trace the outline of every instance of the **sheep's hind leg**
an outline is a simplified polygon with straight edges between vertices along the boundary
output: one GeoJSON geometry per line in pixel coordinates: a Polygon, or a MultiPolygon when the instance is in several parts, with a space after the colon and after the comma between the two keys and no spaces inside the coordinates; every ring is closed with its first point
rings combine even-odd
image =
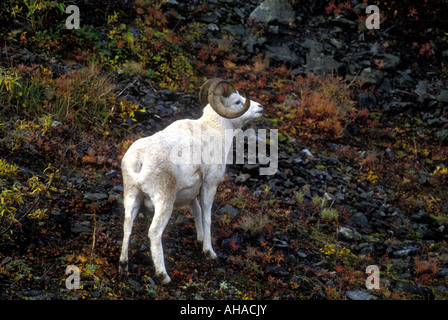
{"type": "Polygon", "coordinates": [[[151,225],[149,229],[148,235],[150,239],[150,245],[152,258],[156,271],[156,278],[165,284],[170,282],[171,280],[166,271],[165,267],[162,243],[162,235],[165,228],[170,218],[173,208],[173,202],[165,203],[162,201],[155,202],[154,203],[155,213],[151,225]]]}
{"type": "Polygon", "coordinates": [[[123,228],[123,233],[124,233],[121,253],[120,257],[119,270],[121,272],[128,272],[128,250],[130,238],[132,231],[134,220],[138,213],[144,196],[140,193],[134,193],[133,195],[129,195],[129,192],[126,192],[124,199],[125,214],[125,218],[123,228]]]}
{"type": "Polygon", "coordinates": [[[204,234],[202,216],[202,211],[197,199],[195,198],[190,204],[190,208],[195,221],[196,228],[197,232],[197,239],[198,243],[202,246],[204,239],[204,234]]]}

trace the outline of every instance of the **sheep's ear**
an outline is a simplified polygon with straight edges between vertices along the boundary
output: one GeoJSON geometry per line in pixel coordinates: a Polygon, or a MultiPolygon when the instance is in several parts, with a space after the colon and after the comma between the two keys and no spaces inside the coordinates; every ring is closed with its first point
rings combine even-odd
{"type": "Polygon", "coordinates": [[[249,94],[243,91],[238,93],[240,94],[240,95],[245,98],[245,103],[243,107],[242,106],[242,110],[246,110],[247,111],[250,107],[250,98],[249,94]]]}

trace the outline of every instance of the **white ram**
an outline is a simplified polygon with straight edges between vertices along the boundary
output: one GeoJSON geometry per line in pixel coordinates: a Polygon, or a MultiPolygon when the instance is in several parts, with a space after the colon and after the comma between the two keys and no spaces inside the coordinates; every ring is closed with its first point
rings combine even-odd
{"type": "Polygon", "coordinates": [[[174,207],[189,206],[196,224],[198,242],[202,243],[206,258],[215,259],[216,255],[212,247],[210,227],[211,223],[211,210],[217,188],[224,175],[230,146],[221,142],[218,153],[221,161],[194,161],[192,157],[182,157],[183,161],[174,161],[173,157],[183,152],[202,154],[201,150],[195,150],[210,142],[210,137],[223,137],[231,130],[235,133],[250,121],[261,116],[263,111],[260,104],[250,100],[248,95],[238,93],[230,82],[220,79],[210,79],[204,83],[200,90],[199,97],[201,104],[205,106],[202,117],[196,120],[185,119],[176,121],[163,130],[151,136],[135,141],[127,151],[122,160],[122,171],[124,190],[124,206],[125,210],[124,235],[120,260],[120,271],[128,271],[128,247],[134,221],[143,203],[154,215],[148,233],[152,258],[156,271],[156,276],[163,284],[171,281],[165,268],[162,244],[162,234],[170,218],[174,207]]]}

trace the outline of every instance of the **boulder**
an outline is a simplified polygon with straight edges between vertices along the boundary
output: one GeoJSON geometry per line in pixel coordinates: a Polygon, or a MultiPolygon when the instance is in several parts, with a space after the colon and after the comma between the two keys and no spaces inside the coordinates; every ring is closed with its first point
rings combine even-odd
{"type": "Polygon", "coordinates": [[[290,3],[286,0],[265,0],[250,14],[250,18],[259,22],[269,24],[267,23],[276,22],[284,24],[292,24],[295,20],[295,12],[293,8],[290,3]]]}

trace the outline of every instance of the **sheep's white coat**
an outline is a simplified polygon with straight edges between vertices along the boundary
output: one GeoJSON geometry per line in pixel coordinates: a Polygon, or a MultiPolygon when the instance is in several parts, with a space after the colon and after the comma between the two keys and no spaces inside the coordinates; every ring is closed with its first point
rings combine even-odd
{"type": "MultiPolygon", "coordinates": [[[[124,206],[125,210],[124,235],[120,260],[120,270],[127,271],[128,265],[128,248],[134,220],[138,213],[142,204],[154,213],[148,234],[151,245],[151,253],[157,276],[164,283],[170,282],[170,278],[165,269],[161,236],[169,220],[174,207],[189,206],[194,217],[197,231],[197,240],[203,244],[203,251],[208,258],[215,259],[216,255],[212,247],[210,230],[211,220],[211,208],[217,188],[224,175],[230,145],[222,144],[222,162],[207,164],[203,162],[190,161],[184,162],[172,161],[173,150],[189,150],[201,153],[197,148],[210,143],[210,136],[221,137],[225,136],[226,129],[240,129],[248,122],[262,115],[262,108],[259,103],[251,101],[250,107],[246,113],[236,119],[227,119],[220,116],[213,110],[209,104],[204,108],[203,116],[196,120],[185,119],[176,121],[163,130],[151,136],[135,141],[127,151],[122,160],[122,171],[124,190],[124,206]],[[200,130],[201,144],[191,140],[198,137],[192,133],[196,130],[200,130]],[[196,198],[200,196],[200,204],[196,198]]],[[[245,98],[237,93],[234,93],[227,98],[222,98],[225,105],[230,108],[237,109],[244,105],[245,98]]]]}

